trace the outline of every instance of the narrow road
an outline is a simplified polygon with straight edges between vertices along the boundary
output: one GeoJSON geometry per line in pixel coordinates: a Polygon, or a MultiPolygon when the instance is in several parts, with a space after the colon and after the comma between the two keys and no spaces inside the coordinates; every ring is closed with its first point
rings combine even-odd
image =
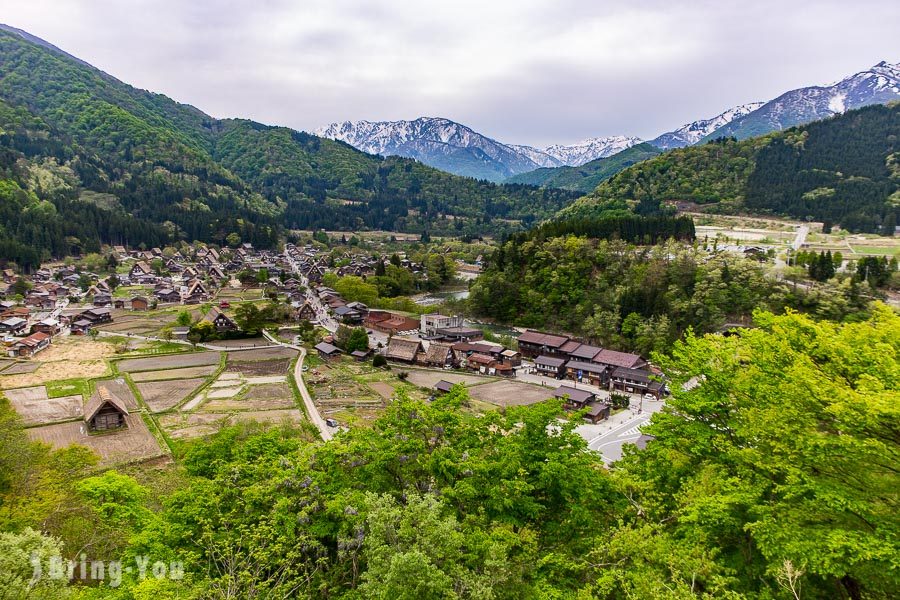
{"type": "Polygon", "coordinates": [[[263,335],[270,341],[281,346],[288,347],[297,350],[300,354],[296,362],[294,372],[294,376],[297,386],[305,405],[307,413],[311,421],[317,428],[323,441],[328,441],[332,439],[333,435],[325,421],[321,416],[310,395],[304,381],[302,368],[307,352],[304,347],[285,343],[278,340],[266,331],[263,331],[263,335]]]}
{"type": "Polygon", "coordinates": [[[313,307],[316,313],[320,325],[331,333],[335,333],[338,327],[338,323],[329,314],[327,309],[315,293],[310,286],[308,279],[302,272],[289,252],[285,251],[284,255],[290,265],[293,272],[300,280],[302,285],[308,289],[307,299],[313,307]]]}
{"type": "Polygon", "coordinates": [[[799,251],[802,247],[810,230],[809,226],[805,225],[801,225],[798,229],[794,242],[792,243],[792,247],[795,252],[799,251]]]}

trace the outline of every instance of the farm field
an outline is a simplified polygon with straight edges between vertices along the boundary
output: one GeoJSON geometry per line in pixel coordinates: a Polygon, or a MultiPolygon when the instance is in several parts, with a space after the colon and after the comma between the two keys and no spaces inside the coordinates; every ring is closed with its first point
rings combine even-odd
{"type": "Polygon", "coordinates": [[[13,408],[17,411],[26,425],[48,424],[83,417],[83,397],[79,394],[49,399],[45,385],[26,388],[19,388],[5,391],[5,395],[13,408]]]}
{"type": "Polygon", "coordinates": [[[500,380],[494,382],[470,387],[468,391],[472,398],[478,400],[502,407],[531,405],[545,400],[551,397],[552,390],[532,384],[508,380],[500,380]]]}
{"type": "Polygon", "coordinates": [[[177,379],[158,381],[151,381],[135,384],[145,403],[151,411],[155,413],[171,409],[187,398],[207,380],[204,378],[192,378],[188,379],[177,379]]]}
{"type": "Polygon", "coordinates": [[[80,444],[93,450],[100,458],[101,464],[105,465],[149,459],[165,455],[159,444],[147,427],[140,414],[132,413],[126,417],[127,428],[112,433],[89,435],[82,420],[25,429],[30,439],[43,442],[57,448],[62,448],[74,444],[80,444]]]}
{"type": "Polygon", "coordinates": [[[291,359],[280,359],[276,360],[244,361],[228,361],[226,368],[228,372],[239,372],[246,376],[263,376],[281,374],[286,373],[291,363],[291,359]]]}
{"type": "Polygon", "coordinates": [[[185,379],[199,377],[206,377],[212,375],[217,369],[219,365],[203,365],[205,366],[188,367],[164,370],[131,372],[130,377],[135,383],[153,381],[160,381],[174,379],[185,379]]]}
{"type": "Polygon", "coordinates": [[[118,370],[122,372],[155,371],[166,369],[176,369],[184,367],[216,365],[220,359],[219,351],[208,351],[179,355],[128,359],[122,360],[117,363],[118,370]]]}
{"type": "Polygon", "coordinates": [[[208,435],[217,432],[220,427],[235,423],[239,420],[278,423],[286,420],[295,424],[302,422],[304,418],[302,411],[292,407],[291,409],[260,411],[251,411],[239,413],[213,413],[209,412],[181,413],[171,413],[160,416],[159,421],[169,436],[175,439],[191,439],[208,435]]]}
{"type": "Polygon", "coordinates": [[[420,369],[411,369],[407,380],[417,386],[430,389],[439,381],[444,380],[455,384],[462,383],[468,387],[495,381],[497,381],[497,378],[483,376],[471,375],[449,371],[426,370],[420,369]]]}
{"type": "Polygon", "coordinates": [[[249,350],[242,350],[230,351],[228,354],[228,361],[258,361],[283,358],[294,358],[298,353],[293,349],[278,346],[249,350]]]}

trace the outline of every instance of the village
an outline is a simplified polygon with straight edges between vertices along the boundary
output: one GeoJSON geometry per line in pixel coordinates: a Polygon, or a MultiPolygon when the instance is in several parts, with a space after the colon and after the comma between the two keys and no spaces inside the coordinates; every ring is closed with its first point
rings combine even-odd
{"type": "MultiPolygon", "coordinates": [[[[96,272],[79,265],[50,263],[26,277],[4,270],[0,298],[0,389],[23,419],[30,437],[58,446],[78,443],[94,449],[105,464],[166,459],[177,442],[212,433],[225,424],[248,421],[307,423],[327,438],[347,427],[366,426],[399,390],[427,401],[460,385],[468,390],[475,411],[531,404],[557,396],[568,411],[580,411],[582,434],[595,448],[620,437],[609,457],[618,458],[623,443],[643,443],[639,428],[661,405],[667,392],[661,373],[640,356],[594,346],[563,335],[523,330],[507,345],[485,339],[485,330],[460,316],[378,309],[345,298],[324,283],[330,274],[367,278],[389,257],[350,255],[337,266],[320,245],[286,243],[283,252],[254,249],[249,243],[223,250],[209,247],[146,250],[111,247],[96,272]],[[254,332],[239,313],[243,306],[278,306],[276,323],[254,332]],[[369,344],[346,353],[341,347],[339,329],[363,329],[369,344]]],[[[418,275],[424,267],[400,255],[391,257],[398,267],[418,275]]],[[[477,274],[478,264],[461,263],[460,271],[477,274]]]]}

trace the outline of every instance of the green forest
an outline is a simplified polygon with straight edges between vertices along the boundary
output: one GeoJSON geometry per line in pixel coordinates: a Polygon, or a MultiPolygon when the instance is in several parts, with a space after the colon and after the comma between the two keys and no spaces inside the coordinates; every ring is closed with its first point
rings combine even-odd
{"type": "Polygon", "coordinates": [[[754,313],[757,328],[732,337],[687,335],[660,364],[671,377],[672,396],[646,429],[653,437],[640,452],[633,446],[609,469],[574,430],[576,420],[559,421],[560,400],[473,415],[462,386],[428,404],[400,396],[370,428],[353,429],[324,444],[314,440],[310,429],[251,425],[227,428],[207,440],[179,443],[174,465],[99,471],[86,449],[52,450],[28,441],[14,413],[4,402],[0,412],[0,577],[5,597],[50,599],[353,598],[429,599],[434,598],[736,598],[759,599],[838,598],[888,600],[900,593],[900,521],[897,508],[900,357],[900,316],[879,304],[867,319],[851,324],[820,323],[800,314],[754,313]],[[132,568],[101,584],[79,585],[45,577],[33,583],[33,563],[49,573],[54,555],[77,560],[80,552],[121,559],[132,568]],[[148,560],[163,566],[157,578],[147,571],[148,560]]]}
{"type": "Polygon", "coordinates": [[[675,241],[659,241],[656,246],[636,245],[620,239],[603,239],[565,232],[555,237],[521,234],[512,237],[494,253],[480,277],[472,283],[468,306],[474,314],[508,324],[568,332],[609,347],[636,351],[646,356],[653,351],[664,351],[688,329],[701,333],[714,332],[728,324],[749,324],[754,310],[760,307],[779,312],[788,308],[839,321],[865,317],[873,289],[854,277],[822,283],[808,289],[767,277],[765,266],[755,259],[675,241]]]}
{"type": "Polygon", "coordinates": [[[625,169],[600,185],[591,193],[563,210],[561,215],[567,218],[629,209],[641,215],[665,212],[678,203],[697,205],[703,210],[728,214],[750,213],[789,216],[797,219],[823,221],[827,227],[838,225],[851,231],[894,235],[900,201],[900,103],[887,106],[876,105],[856,110],[825,120],[760,137],[741,141],[725,138],[699,145],[670,151],[625,169]]]}
{"type": "Polygon", "coordinates": [[[274,246],[286,228],[381,229],[469,234],[509,232],[551,215],[577,197],[577,193],[518,185],[503,186],[450,175],[408,159],[386,159],[362,153],[347,145],[284,128],[270,127],[247,121],[220,121],[161,95],[136,89],[79,61],[0,30],[0,200],[0,259],[31,268],[42,259],[98,249],[100,243],[154,246],[181,240],[223,243],[230,233],[261,248],[274,246]]]}

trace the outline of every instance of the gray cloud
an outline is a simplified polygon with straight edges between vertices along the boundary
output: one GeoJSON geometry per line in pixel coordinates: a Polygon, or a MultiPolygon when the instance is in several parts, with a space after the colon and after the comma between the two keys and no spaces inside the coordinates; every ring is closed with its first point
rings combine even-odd
{"type": "Polygon", "coordinates": [[[648,138],[697,118],[708,117],[736,104],[771,98],[788,89],[834,80],[883,60],[900,61],[900,4],[886,1],[759,1],[755,2],[638,0],[627,3],[577,0],[484,0],[371,2],[364,0],[206,0],[198,3],[175,0],[0,0],[0,19],[27,30],[127,82],[168,95],[220,117],[238,116],[309,130],[333,120],[414,118],[421,115],[450,117],[506,142],[542,145],[599,135],[626,134],[648,138]]]}

